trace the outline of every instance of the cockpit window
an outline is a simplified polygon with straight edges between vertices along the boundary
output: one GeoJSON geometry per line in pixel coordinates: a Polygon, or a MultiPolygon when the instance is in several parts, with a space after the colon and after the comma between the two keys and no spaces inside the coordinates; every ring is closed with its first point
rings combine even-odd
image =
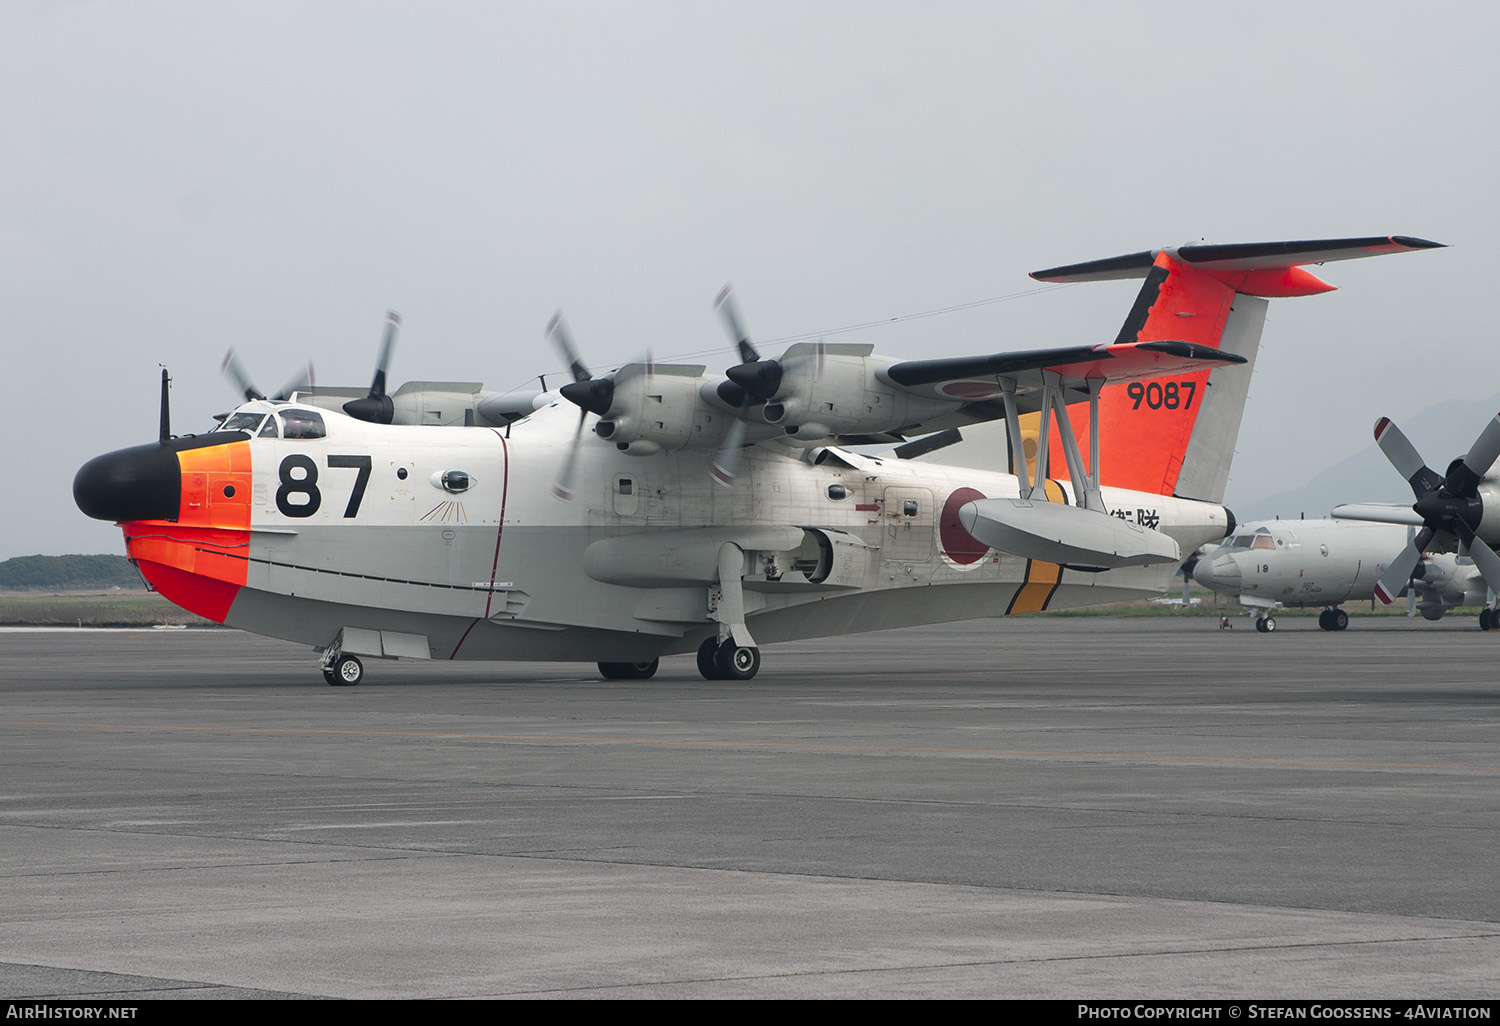
{"type": "Polygon", "coordinates": [[[1270,535],[1266,534],[1257,534],[1254,539],[1252,548],[1257,550],[1274,549],[1275,545],[1270,535]]]}
{"type": "Polygon", "coordinates": [[[292,408],[281,410],[279,414],[283,427],[283,437],[290,439],[311,439],[327,437],[323,420],[320,414],[310,410],[292,408]]]}
{"type": "Polygon", "coordinates": [[[224,431],[244,431],[253,435],[266,415],[262,412],[240,411],[232,414],[223,421],[217,430],[224,431]]]}
{"type": "Polygon", "coordinates": [[[277,437],[277,423],[275,417],[268,417],[266,420],[259,433],[259,437],[273,438],[277,437]]]}

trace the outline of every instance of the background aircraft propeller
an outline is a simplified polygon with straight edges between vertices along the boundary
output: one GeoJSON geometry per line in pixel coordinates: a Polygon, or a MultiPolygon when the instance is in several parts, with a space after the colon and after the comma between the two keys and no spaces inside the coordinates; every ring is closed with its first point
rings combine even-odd
{"type": "Polygon", "coordinates": [[[1375,438],[1380,449],[1411,486],[1416,500],[1412,508],[1422,518],[1423,526],[1391,564],[1375,587],[1376,598],[1388,605],[1416,572],[1424,551],[1439,534],[1454,535],[1471,558],[1489,587],[1500,592],[1500,558],[1475,531],[1483,517],[1483,503],[1478,494],[1479,483],[1500,456],[1500,414],[1488,423],[1467,454],[1449,465],[1446,475],[1440,475],[1427,466],[1408,439],[1390,419],[1382,417],[1375,425],[1375,438]]]}

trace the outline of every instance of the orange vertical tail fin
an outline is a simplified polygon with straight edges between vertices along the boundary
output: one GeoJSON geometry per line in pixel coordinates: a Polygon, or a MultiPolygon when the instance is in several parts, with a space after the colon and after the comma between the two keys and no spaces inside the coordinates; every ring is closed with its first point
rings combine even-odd
{"type": "MultiPolygon", "coordinates": [[[[1116,342],[1179,340],[1220,348],[1246,358],[1247,365],[1205,370],[1104,389],[1100,397],[1100,478],[1105,485],[1217,502],[1222,500],[1269,299],[1319,294],[1334,289],[1301,265],[1441,247],[1439,243],[1402,236],[1224,245],[1192,244],[1042,270],[1031,277],[1048,282],[1075,282],[1145,278],[1116,342]]],[[[1069,406],[1071,423],[1085,452],[1090,421],[1087,403],[1069,406]]],[[[1049,466],[1066,467],[1060,440],[1052,439],[1049,466]]],[[[1039,416],[1023,417],[1023,435],[1034,438],[1039,416]]]]}

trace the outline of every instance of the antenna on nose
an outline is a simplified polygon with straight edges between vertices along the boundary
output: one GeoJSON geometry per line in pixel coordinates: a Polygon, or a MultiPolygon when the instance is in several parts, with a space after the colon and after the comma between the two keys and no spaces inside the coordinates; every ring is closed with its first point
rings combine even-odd
{"type": "Polygon", "coordinates": [[[159,439],[160,443],[165,443],[171,438],[170,427],[169,392],[170,377],[167,369],[163,365],[161,375],[160,414],[159,439]]]}

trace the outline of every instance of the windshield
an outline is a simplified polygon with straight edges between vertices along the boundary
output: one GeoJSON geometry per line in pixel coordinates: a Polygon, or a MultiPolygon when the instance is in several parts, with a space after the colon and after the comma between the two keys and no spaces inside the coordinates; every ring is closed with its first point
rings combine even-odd
{"type": "Polygon", "coordinates": [[[232,414],[221,423],[216,430],[225,431],[243,431],[251,434],[255,434],[265,416],[263,412],[240,411],[232,414]]]}

